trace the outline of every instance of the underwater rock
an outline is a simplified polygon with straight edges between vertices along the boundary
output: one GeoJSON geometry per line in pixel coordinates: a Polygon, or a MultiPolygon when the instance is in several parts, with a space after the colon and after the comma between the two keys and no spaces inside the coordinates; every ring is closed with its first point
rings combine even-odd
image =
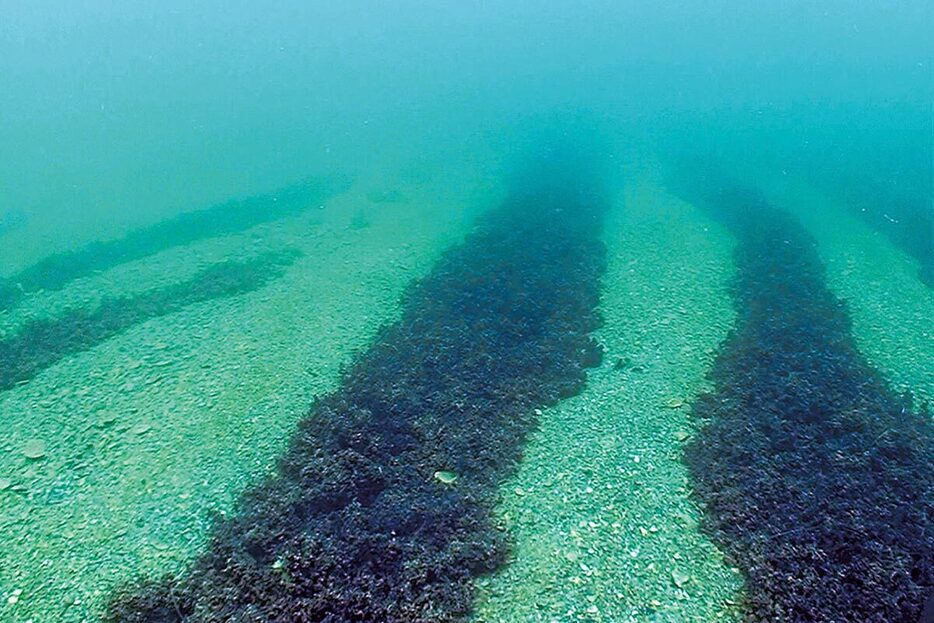
{"type": "Polygon", "coordinates": [[[673,584],[678,588],[682,588],[691,580],[690,576],[678,570],[672,570],[671,575],[673,584]]]}
{"type": "Polygon", "coordinates": [[[27,459],[34,460],[40,459],[45,457],[47,452],[47,446],[44,440],[38,439],[30,439],[23,445],[22,453],[27,459]]]}
{"type": "Polygon", "coordinates": [[[131,428],[129,432],[134,435],[142,435],[146,433],[151,429],[151,425],[147,423],[138,423],[131,428]]]}

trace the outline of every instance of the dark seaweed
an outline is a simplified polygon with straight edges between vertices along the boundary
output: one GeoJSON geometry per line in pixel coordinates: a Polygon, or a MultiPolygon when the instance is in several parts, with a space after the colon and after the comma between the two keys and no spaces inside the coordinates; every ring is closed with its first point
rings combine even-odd
{"type": "Polygon", "coordinates": [[[106,299],[94,310],[74,309],[55,319],[31,321],[16,334],[0,342],[0,391],[7,390],[19,383],[30,379],[41,371],[69,355],[87,350],[133,326],[153,318],[173,313],[195,303],[242,294],[258,289],[283,274],[285,268],[300,255],[297,251],[268,253],[247,261],[228,261],[209,267],[185,282],[131,296],[106,299]]]}
{"type": "Polygon", "coordinates": [[[348,188],[348,181],[340,177],[313,178],[278,190],[270,194],[229,201],[200,210],[183,213],[176,217],[129,233],[120,239],[92,243],[75,251],[52,255],[8,278],[0,281],[0,310],[9,309],[29,294],[41,290],[59,290],[74,280],[173,248],[208,238],[232,234],[268,222],[297,214],[319,204],[327,198],[348,188]]]}
{"type": "Polygon", "coordinates": [[[536,181],[538,192],[513,195],[459,246],[446,253],[431,273],[407,293],[402,320],[382,331],[373,347],[350,368],[339,391],[321,400],[303,421],[281,461],[277,475],[246,494],[235,518],[218,522],[210,546],[187,576],[125,592],[113,602],[109,620],[127,623],[306,622],[439,623],[462,620],[472,604],[472,578],[500,566],[508,549],[503,534],[490,523],[498,485],[519,459],[522,443],[536,422],[535,409],[579,392],[585,381],[584,366],[599,363],[601,349],[587,334],[598,326],[597,303],[605,253],[599,235],[603,196],[581,180],[559,181],[551,171],[536,181]],[[456,483],[446,485],[432,476],[437,469],[457,473],[456,483]]]}
{"type": "Polygon", "coordinates": [[[722,220],[735,235],[737,275],[732,292],[739,319],[711,370],[716,390],[701,397],[693,407],[695,417],[708,423],[684,453],[698,498],[706,508],[705,527],[746,576],[748,600],[747,621],[775,623],[791,622],[916,623],[934,582],[934,428],[926,405],[914,411],[909,397],[894,395],[854,346],[848,313],[843,303],[828,291],[814,242],[789,215],[774,209],[755,193],[696,182],[689,198],[722,220]]]}

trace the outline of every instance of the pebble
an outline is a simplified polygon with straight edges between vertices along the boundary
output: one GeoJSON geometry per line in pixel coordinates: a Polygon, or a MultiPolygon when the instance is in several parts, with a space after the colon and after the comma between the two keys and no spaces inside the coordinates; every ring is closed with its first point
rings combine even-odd
{"type": "Polygon", "coordinates": [[[0,478],[0,491],[6,490],[12,486],[12,482],[10,479],[4,478],[0,478]]]}
{"type": "Polygon", "coordinates": [[[131,428],[130,432],[137,435],[141,435],[147,432],[151,429],[151,425],[144,423],[140,423],[131,428]]]}
{"type": "Polygon", "coordinates": [[[37,439],[31,439],[26,442],[23,448],[22,453],[26,458],[35,460],[36,459],[40,459],[46,456],[47,449],[46,448],[46,444],[43,440],[37,439]]]}
{"type": "Polygon", "coordinates": [[[672,573],[672,578],[674,585],[678,588],[682,588],[689,582],[691,578],[687,575],[675,569],[672,573]]]}
{"type": "Polygon", "coordinates": [[[102,427],[108,426],[114,423],[118,419],[116,413],[112,412],[105,412],[100,415],[97,421],[98,425],[102,427]]]}

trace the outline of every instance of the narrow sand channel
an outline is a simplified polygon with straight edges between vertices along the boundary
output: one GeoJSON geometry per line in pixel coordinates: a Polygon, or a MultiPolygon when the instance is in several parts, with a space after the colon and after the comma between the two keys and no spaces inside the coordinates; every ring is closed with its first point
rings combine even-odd
{"type": "Polygon", "coordinates": [[[589,372],[586,391],[543,412],[541,429],[532,437],[517,475],[504,486],[499,521],[515,540],[513,559],[501,572],[480,582],[474,620],[478,623],[626,622],[677,621],[704,623],[739,620],[735,606],[743,578],[725,565],[718,550],[696,529],[700,511],[689,496],[688,474],[681,458],[681,447],[695,428],[687,408],[693,396],[707,387],[704,375],[734,319],[727,288],[731,272],[731,238],[692,207],[664,193],[649,171],[634,178],[605,227],[609,261],[601,303],[606,325],[597,333],[607,352],[603,366],[589,372]]]}

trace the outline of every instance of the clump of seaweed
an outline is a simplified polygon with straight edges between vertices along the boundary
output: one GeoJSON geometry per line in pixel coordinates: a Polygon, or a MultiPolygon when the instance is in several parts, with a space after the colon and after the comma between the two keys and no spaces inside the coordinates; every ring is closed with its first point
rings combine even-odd
{"type": "Polygon", "coordinates": [[[260,288],[282,275],[287,267],[301,255],[298,250],[288,249],[278,252],[269,252],[244,261],[231,260],[212,265],[186,281],[135,295],[107,298],[95,310],[74,309],[57,318],[35,320],[28,323],[15,335],[0,341],[0,392],[29,379],[66,356],[87,350],[131,327],[150,319],[179,311],[190,305],[215,299],[245,294],[260,288]]]}
{"type": "Polygon", "coordinates": [[[695,416],[710,423],[687,445],[685,454],[696,494],[707,510],[706,528],[747,577],[748,622],[847,621],[882,623],[917,621],[934,580],[934,462],[934,427],[926,406],[915,409],[908,397],[895,395],[855,348],[845,305],[828,291],[813,240],[788,215],[772,208],[754,192],[698,182],[687,196],[722,220],[735,233],[737,276],[732,290],[739,320],[711,370],[716,389],[693,405],[695,416]]]}
{"type": "Polygon", "coordinates": [[[485,218],[465,242],[446,253],[431,273],[407,292],[402,320],[383,329],[372,347],[347,371],[340,390],[320,400],[301,422],[274,475],[245,494],[235,516],[216,524],[210,546],[187,575],[156,585],[129,587],[112,602],[109,619],[125,623],[292,622],[434,623],[460,620],[471,608],[472,578],[500,566],[507,553],[505,537],[490,522],[498,485],[514,468],[524,439],[536,423],[536,409],[579,391],[585,382],[584,366],[599,363],[599,347],[587,335],[600,324],[596,309],[605,256],[599,235],[603,196],[585,179],[549,177],[551,185],[515,194],[485,218]]]}
{"type": "Polygon", "coordinates": [[[349,179],[343,176],[313,177],[267,194],[227,201],[202,209],[185,212],[173,218],[132,231],[118,239],[92,242],[82,248],[52,255],[8,278],[0,280],[0,310],[11,308],[29,294],[42,290],[60,290],[72,281],[176,247],[202,240],[243,231],[260,224],[298,214],[349,188],[349,179]]]}

